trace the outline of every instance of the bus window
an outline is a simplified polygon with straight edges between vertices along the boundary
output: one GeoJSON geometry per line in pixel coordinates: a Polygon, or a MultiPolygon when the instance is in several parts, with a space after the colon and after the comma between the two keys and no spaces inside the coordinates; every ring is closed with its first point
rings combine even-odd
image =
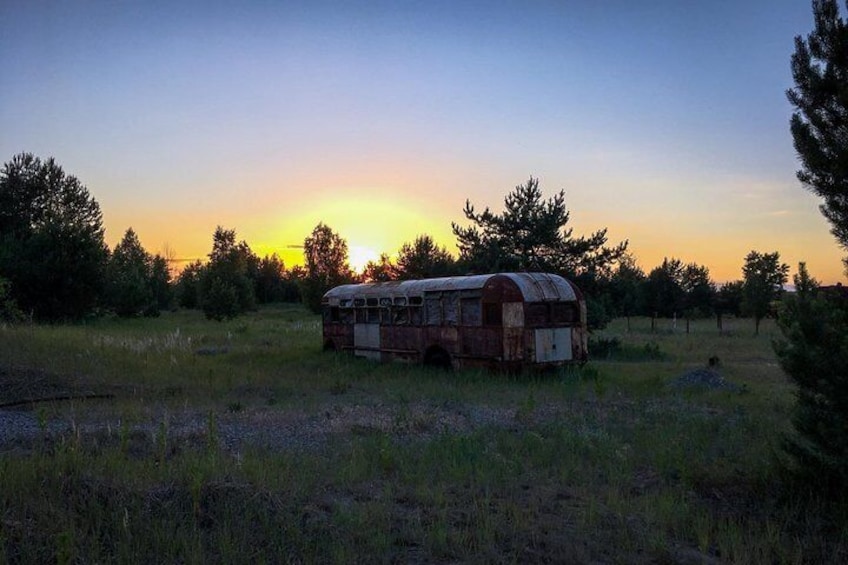
{"type": "Polygon", "coordinates": [[[578,320],[575,305],[571,303],[553,303],[552,305],[551,320],[553,324],[573,324],[578,320]]]}
{"type": "Polygon", "coordinates": [[[445,292],[442,296],[442,306],[443,318],[442,323],[446,325],[457,325],[459,313],[458,311],[459,301],[458,292],[445,292]]]}
{"type": "Polygon", "coordinates": [[[380,324],[380,309],[376,308],[367,308],[366,313],[367,311],[367,323],[372,324],[380,324]]]}
{"type": "Polygon", "coordinates": [[[411,325],[418,326],[422,325],[422,308],[413,306],[409,309],[410,315],[410,321],[411,325]]]}
{"type": "Polygon", "coordinates": [[[426,325],[442,325],[442,314],[441,301],[439,297],[427,297],[425,300],[425,307],[426,325]]]}
{"type": "Polygon", "coordinates": [[[396,307],[392,309],[392,323],[395,325],[407,325],[409,322],[409,309],[405,307],[396,307]]]}
{"type": "Polygon", "coordinates": [[[550,323],[548,304],[544,303],[532,303],[527,305],[526,316],[526,327],[544,327],[549,325],[550,323]]]}
{"type": "Polygon", "coordinates": [[[502,326],[502,309],[500,303],[487,303],[483,305],[483,325],[488,326],[502,326]]]}
{"type": "Polygon", "coordinates": [[[360,324],[367,323],[367,310],[364,308],[357,308],[355,311],[355,323],[360,324]]]}
{"type": "Polygon", "coordinates": [[[482,306],[480,298],[462,298],[460,302],[461,318],[461,325],[466,326],[480,326],[482,322],[482,306]]]}
{"type": "Polygon", "coordinates": [[[354,321],[354,310],[347,308],[340,310],[340,322],[344,324],[352,324],[354,321]]]}

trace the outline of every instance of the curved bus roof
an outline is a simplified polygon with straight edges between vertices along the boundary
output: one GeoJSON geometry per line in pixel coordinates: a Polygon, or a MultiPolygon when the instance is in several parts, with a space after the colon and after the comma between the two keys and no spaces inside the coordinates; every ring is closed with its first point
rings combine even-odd
{"type": "Polygon", "coordinates": [[[358,298],[370,298],[423,296],[424,293],[483,289],[487,284],[496,282],[498,278],[506,278],[516,285],[526,302],[575,301],[579,298],[578,291],[574,285],[561,276],[547,273],[497,273],[492,274],[400,281],[343,285],[333,288],[324,294],[323,302],[336,306],[342,300],[358,298]]]}

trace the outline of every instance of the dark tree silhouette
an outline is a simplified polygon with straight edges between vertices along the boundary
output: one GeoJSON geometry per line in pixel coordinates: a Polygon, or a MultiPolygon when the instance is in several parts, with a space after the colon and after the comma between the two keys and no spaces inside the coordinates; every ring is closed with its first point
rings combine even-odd
{"type": "Polygon", "coordinates": [[[716,293],[715,284],[710,277],[709,270],[706,266],[691,263],[684,266],[680,283],[684,293],[683,305],[684,315],[688,318],[707,317],[712,314],[716,293]]]}
{"type": "Polygon", "coordinates": [[[0,172],[0,275],[10,280],[12,297],[24,312],[42,320],[72,320],[79,319],[92,312],[103,292],[108,251],[105,244],[100,207],[77,178],[66,174],[52,157],[44,161],[28,153],[20,153],[5,164],[0,172]]]}
{"type": "Polygon", "coordinates": [[[157,253],[152,258],[150,276],[150,284],[153,301],[152,309],[147,312],[154,315],[158,314],[160,310],[164,310],[172,307],[174,295],[173,288],[171,281],[171,274],[168,261],[165,257],[157,253]]]}
{"type": "Polygon", "coordinates": [[[396,276],[396,266],[392,263],[388,254],[382,253],[377,261],[368,261],[363,270],[361,279],[365,282],[384,282],[394,280],[396,276]]]}
{"type": "Polygon", "coordinates": [[[821,211],[831,224],[832,232],[842,247],[848,249],[848,85],[848,27],[840,15],[836,0],[814,0],[813,5],[815,27],[805,40],[802,36],[795,37],[795,52],[792,57],[791,64],[795,87],[787,91],[787,97],[796,109],[791,119],[791,129],[795,148],[802,165],[797,174],[803,185],[823,199],[821,211]]]}
{"type": "MultiPolygon", "coordinates": [[[[784,448],[791,459],[791,469],[806,479],[806,484],[826,493],[843,492],[848,488],[848,394],[848,307],[841,297],[816,296],[811,290],[815,285],[804,268],[800,269],[795,281],[797,292],[795,298],[787,301],[779,322],[786,340],[775,347],[783,368],[798,387],[793,423],[796,434],[785,439],[784,448]]],[[[821,211],[831,224],[832,232],[843,249],[848,249],[848,85],[848,27],[835,0],[814,0],[812,4],[815,26],[807,38],[796,36],[792,67],[795,87],[786,93],[796,110],[791,119],[791,132],[802,167],[797,176],[804,186],[822,198],[821,211]]]]}
{"type": "Polygon", "coordinates": [[[647,305],[650,313],[661,317],[670,317],[680,314],[683,310],[685,299],[685,292],[681,284],[685,265],[677,258],[664,258],[663,263],[650,271],[645,283],[645,293],[647,305]]]}
{"type": "Polygon", "coordinates": [[[779,253],[760,253],[756,251],[752,251],[746,256],[743,268],[743,311],[755,318],[755,334],[758,334],[761,320],[770,313],[773,303],[781,297],[783,290],[783,284],[787,283],[789,266],[780,262],[779,253]]]}
{"type": "Polygon", "coordinates": [[[399,251],[395,267],[395,274],[394,278],[404,280],[429,278],[445,276],[455,273],[455,260],[445,247],[436,245],[431,236],[427,235],[418,235],[412,243],[404,243],[399,251]]]}
{"type": "Polygon", "coordinates": [[[209,319],[222,320],[234,317],[241,313],[255,308],[256,301],[253,281],[250,277],[252,267],[258,264],[258,260],[244,240],[236,244],[236,234],[234,230],[226,230],[219,225],[213,236],[213,248],[209,255],[210,261],[203,269],[199,278],[199,295],[201,308],[209,319]]]}
{"type": "Polygon", "coordinates": [[[129,228],[110,256],[107,268],[107,282],[106,291],[107,303],[120,317],[130,317],[148,313],[158,312],[158,302],[154,300],[152,284],[152,267],[153,259],[145,250],[133,229],[129,228]]]}
{"type": "Polygon", "coordinates": [[[356,278],[348,263],[348,249],[347,242],[327,225],[319,223],[304,241],[304,254],[306,262],[306,272],[301,282],[301,293],[304,303],[314,312],[320,312],[322,295],[331,288],[338,285],[354,282],[356,278]]]}
{"type": "Polygon", "coordinates": [[[620,260],[617,268],[612,275],[609,286],[610,297],[614,315],[626,317],[628,328],[630,330],[630,317],[645,311],[645,291],[644,287],[646,276],[644,272],[637,264],[634,257],[629,254],[624,254],[620,260]]]}
{"type": "Polygon", "coordinates": [[[492,272],[504,270],[539,271],[555,272],[574,276],[583,272],[605,269],[616,261],[627,249],[627,241],[607,248],[606,228],[585,237],[574,237],[572,228],[567,227],[570,217],[565,201],[565,192],[562,190],[549,200],[543,200],[538,180],[531,177],[526,184],[518,186],[504,198],[504,212],[497,215],[487,208],[478,214],[468,200],[463,212],[472,225],[465,228],[453,222],[452,228],[460,250],[460,262],[465,269],[481,272],[492,272]]]}
{"type": "Polygon", "coordinates": [[[191,309],[200,308],[199,286],[201,277],[204,267],[200,261],[196,260],[185,267],[177,278],[175,289],[177,304],[181,307],[191,309]]]}

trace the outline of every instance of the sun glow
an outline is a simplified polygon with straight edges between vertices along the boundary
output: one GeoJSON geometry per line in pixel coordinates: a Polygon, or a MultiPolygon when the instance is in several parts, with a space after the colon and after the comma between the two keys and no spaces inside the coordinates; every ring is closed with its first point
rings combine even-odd
{"type": "Polygon", "coordinates": [[[366,265],[370,261],[376,261],[379,259],[380,253],[372,248],[366,246],[356,245],[349,246],[349,265],[356,273],[361,273],[366,265]]]}
{"type": "Polygon", "coordinates": [[[245,232],[249,242],[263,252],[277,252],[289,267],[303,264],[303,252],[301,244],[319,222],[326,224],[344,239],[348,246],[348,264],[359,274],[369,261],[378,261],[382,252],[394,257],[404,242],[412,242],[418,235],[429,234],[441,245],[447,245],[452,251],[454,241],[450,229],[450,215],[441,209],[441,204],[413,195],[404,194],[399,190],[341,187],[341,188],[307,191],[308,198],[286,201],[284,210],[254,220],[245,232]]]}

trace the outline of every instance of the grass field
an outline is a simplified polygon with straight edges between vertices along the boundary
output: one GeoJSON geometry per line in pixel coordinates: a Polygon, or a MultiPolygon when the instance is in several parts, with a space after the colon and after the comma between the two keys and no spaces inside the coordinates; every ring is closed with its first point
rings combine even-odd
{"type": "Polygon", "coordinates": [[[780,336],[768,320],[755,338],[752,320],[726,320],[721,335],[711,320],[694,322],[687,335],[684,322],[660,321],[652,333],[648,319],[617,320],[597,337],[619,340],[619,349],[580,368],[520,377],[474,372],[447,373],[400,365],[381,365],[321,351],[320,321],[299,307],[273,307],[224,323],[207,322],[199,313],[182,311],[144,320],[105,319],[81,326],[0,327],[0,404],[40,397],[71,396],[70,400],[24,404],[3,410],[10,424],[0,434],[0,562],[78,562],[559,562],[786,563],[848,561],[848,541],[844,505],[810,499],[784,481],[777,461],[781,436],[789,431],[794,390],[777,364],[770,342],[780,336]],[[719,357],[721,375],[740,390],[671,386],[685,372],[705,366],[709,357],[719,357]]]}

